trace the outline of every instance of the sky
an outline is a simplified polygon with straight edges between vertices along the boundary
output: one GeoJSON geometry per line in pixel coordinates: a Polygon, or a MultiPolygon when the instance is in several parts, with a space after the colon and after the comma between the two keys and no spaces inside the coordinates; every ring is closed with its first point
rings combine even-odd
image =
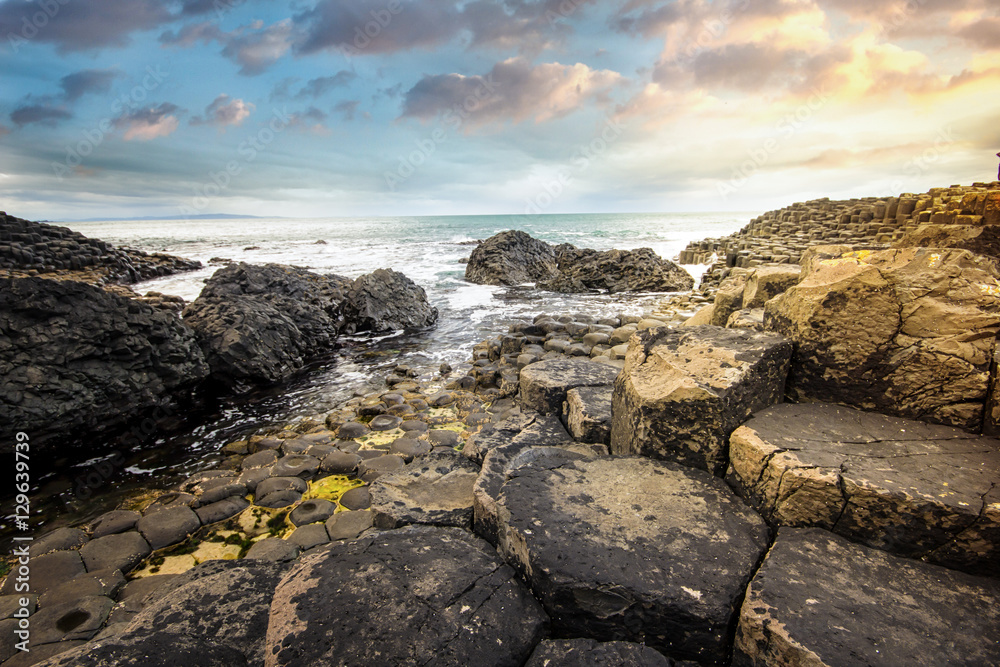
{"type": "Polygon", "coordinates": [[[995,0],[350,0],[0,0],[0,209],[23,218],[61,220],[113,217],[226,214],[299,217],[617,212],[762,211],[813,198],[882,197],[995,179],[1000,141],[1000,3],[995,0]]]}

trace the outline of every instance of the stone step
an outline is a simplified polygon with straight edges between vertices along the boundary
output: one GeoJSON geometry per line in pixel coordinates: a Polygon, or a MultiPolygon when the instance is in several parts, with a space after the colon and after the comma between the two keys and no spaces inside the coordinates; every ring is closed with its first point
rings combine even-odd
{"type": "Polygon", "coordinates": [[[631,340],[624,368],[615,384],[612,413],[611,452],[617,454],[636,454],[674,461],[722,475],[728,462],[728,440],[730,433],[754,412],[781,401],[792,347],[790,342],[779,336],[743,329],[728,329],[711,326],[695,326],[678,329],[656,329],[638,332],[631,340]]]}
{"type": "Polygon", "coordinates": [[[894,556],[856,544],[818,528],[780,528],[774,544],[749,587],[740,614],[732,666],[797,665],[851,667],[887,666],[1000,665],[1000,582],[894,556]]]}
{"type": "Polygon", "coordinates": [[[621,640],[640,642],[674,658],[695,660],[702,664],[722,664],[728,657],[730,627],[753,570],[769,544],[769,530],[762,519],[734,495],[721,480],[705,472],[641,457],[582,459],[567,453],[544,455],[509,472],[497,499],[498,551],[524,575],[551,618],[554,636],[584,636],[602,641],[621,640]]]}
{"type": "Polygon", "coordinates": [[[871,413],[831,404],[779,404],[757,414],[732,434],[730,445],[731,465],[727,478],[731,485],[767,519],[776,525],[821,527],[878,549],[974,573],[1000,576],[1000,441],[951,428],[871,413]]]}
{"type": "Polygon", "coordinates": [[[586,359],[561,358],[529,364],[520,371],[520,401],[523,408],[545,414],[561,414],[568,390],[580,387],[611,386],[618,374],[618,369],[586,359]]]}

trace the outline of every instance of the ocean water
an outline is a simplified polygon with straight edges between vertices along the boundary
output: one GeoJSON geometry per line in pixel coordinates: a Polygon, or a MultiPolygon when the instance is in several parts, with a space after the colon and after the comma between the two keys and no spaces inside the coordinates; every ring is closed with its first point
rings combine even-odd
{"type": "MultiPolygon", "coordinates": [[[[455,366],[467,361],[476,342],[506,331],[509,322],[541,313],[586,313],[597,317],[647,312],[667,294],[561,295],[525,287],[506,288],[465,283],[463,258],[470,254],[476,241],[508,229],[519,229],[550,243],[568,243],[600,250],[650,247],[662,257],[673,259],[690,241],[730,234],[746,224],[755,213],[621,214],[294,219],[245,218],[180,221],[104,221],[61,223],[88,236],[150,252],[164,252],[202,261],[206,269],[134,285],[138,292],[158,291],[194,300],[208,277],[222,265],[209,263],[213,257],[255,263],[277,262],[353,278],[382,267],[401,271],[426,290],[430,302],[440,310],[439,323],[426,332],[343,339],[343,347],[329,357],[317,360],[288,382],[235,397],[224,397],[194,413],[173,415],[171,425],[141,432],[142,448],[124,448],[117,441],[93,442],[95,452],[84,459],[73,452],[39,473],[35,495],[42,520],[51,527],[84,520],[114,507],[122,498],[143,488],[166,488],[220,459],[219,446],[265,427],[329,411],[358,392],[372,392],[384,387],[384,378],[396,363],[406,363],[428,378],[434,378],[442,361],[455,366]]],[[[706,266],[685,267],[698,279],[706,266]]]]}

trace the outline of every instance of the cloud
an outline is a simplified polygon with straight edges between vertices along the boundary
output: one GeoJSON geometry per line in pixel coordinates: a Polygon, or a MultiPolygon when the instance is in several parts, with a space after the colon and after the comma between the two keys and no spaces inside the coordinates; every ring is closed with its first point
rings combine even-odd
{"type": "Polygon", "coordinates": [[[238,98],[231,98],[225,94],[220,94],[214,101],[207,106],[204,115],[192,117],[190,121],[190,125],[207,125],[216,126],[223,129],[229,126],[239,126],[251,113],[255,108],[254,104],[247,103],[243,100],[238,98]]]}
{"type": "Polygon", "coordinates": [[[291,49],[293,38],[293,27],[291,19],[286,19],[265,28],[259,21],[227,35],[227,42],[221,54],[241,65],[240,74],[250,76],[258,75],[263,72],[291,49]]]}
{"type": "Polygon", "coordinates": [[[93,93],[108,93],[114,80],[123,76],[119,70],[113,69],[89,69],[79,71],[62,77],[60,84],[64,92],[65,100],[74,101],[86,94],[93,93]]]}
{"type": "Polygon", "coordinates": [[[178,113],[183,111],[176,105],[164,102],[156,106],[152,106],[132,112],[127,112],[112,121],[115,128],[124,130],[124,140],[129,141],[133,140],[148,141],[158,137],[166,137],[173,133],[179,126],[178,113]]]}
{"type": "Polygon", "coordinates": [[[30,124],[37,124],[49,127],[54,127],[61,121],[72,118],[72,114],[64,108],[53,106],[47,103],[38,104],[24,104],[15,109],[10,115],[10,120],[20,128],[30,124]]]}
{"type": "Polygon", "coordinates": [[[567,115],[591,103],[606,105],[610,103],[609,91],[625,81],[619,73],[608,70],[594,70],[583,64],[568,65],[549,63],[532,66],[525,58],[517,57],[496,64],[485,76],[468,76],[449,74],[425,76],[405,94],[402,116],[426,120],[450,111],[471,115],[472,124],[518,122],[533,117],[536,123],[567,115]]]}
{"type": "Polygon", "coordinates": [[[324,123],[328,117],[326,113],[315,107],[310,107],[302,112],[293,113],[289,115],[289,126],[304,131],[321,135],[325,135],[329,134],[329,130],[324,123]]]}
{"type": "Polygon", "coordinates": [[[352,81],[357,78],[357,74],[347,70],[342,70],[331,76],[318,78],[309,80],[305,86],[300,90],[296,96],[297,99],[311,98],[315,99],[336,88],[346,86],[352,81]]]}
{"type": "Polygon", "coordinates": [[[73,0],[52,3],[53,9],[47,13],[39,3],[12,0],[0,3],[0,33],[8,38],[13,35],[28,40],[53,44],[62,52],[94,50],[107,47],[121,47],[129,44],[133,32],[156,28],[176,18],[167,8],[168,4],[155,0],[73,0]],[[40,12],[47,17],[44,23],[34,17],[40,12]]]}
{"type": "Polygon", "coordinates": [[[956,34],[978,48],[986,50],[995,50],[1000,49],[1000,17],[987,17],[966,25],[957,30],[956,34]]]}
{"type": "Polygon", "coordinates": [[[322,0],[312,8],[295,16],[294,21],[303,34],[296,50],[306,54],[324,50],[334,50],[356,55],[382,54],[415,49],[428,49],[459,39],[466,39],[469,48],[516,48],[519,52],[537,53],[546,47],[562,43],[571,31],[568,23],[583,13],[583,8],[592,0],[506,0],[502,2],[479,0],[463,3],[447,0],[426,1],[402,0],[392,6],[398,10],[390,11],[390,3],[374,6],[364,0],[322,0]]]}
{"type": "Polygon", "coordinates": [[[221,54],[241,66],[240,74],[250,76],[259,75],[290,50],[295,39],[295,32],[291,19],[285,19],[266,27],[259,20],[237,28],[230,32],[221,31],[214,22],[207,21],[200,23],[189,24],[176,31],[168,31],[161,34],[158,39],[162,45],[183,48],[191,46],[199,42],[205,44],[217,42],[223,45],[221,54]]]}
{"type": "Polygon", "coordinates": [[[2,137],[10,133],[10,129],[3,125],[0,125],[0,137],[2,137]]]}
{"type": "Polygon", "coordinates": [[[269,96],[269,101],[273,101],[281,99],[287,99],[291,97],[291,87],[301,80],[299,77],[290,76],[282,79],[276,84],[274,86],[269,96]]]}
{"type": "Polygon", "coordinates": [[[350,121],[354,120],[357,109],[360,103],[358,100],[346,100],[338,103],[333,107],[333,111],[340,114],[345,121],[350,121]]]}

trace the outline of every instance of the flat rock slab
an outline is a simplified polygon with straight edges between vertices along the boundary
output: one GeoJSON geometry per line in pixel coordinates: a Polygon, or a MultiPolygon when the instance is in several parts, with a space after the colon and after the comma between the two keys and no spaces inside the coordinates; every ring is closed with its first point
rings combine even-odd
{"type": "Polygon", "coordinates": [[[198,516],[189,506],[178,506],[164,509],[145,516],[137,522],[137,529],[153,550],[155,550],[184,541],[187,537],[201,526],[201,522],[198,516]]]}
{"type": "Polygon", "coordinates": [[[448,448],[428,454],[398,471],[381,476],[370,487],[375,527],[382,529],[389,529],[411,524],[422,524],[444,526],[471,527],[473,512],[473,486],[479,474],[479,466],[460,453],[448,448]]]}
{"type": "Polygon", "coordinates": [[[593,362],[588,359],[569,359],[561,358],[534,363],[524,367],[520,373],[520,402],[525,409],[537,411],[542,414],[561,414],[563,403],[569,390],[579,387],[611,386],[618,374],[618,370],[609,366],[593,362]]]}
{"type": "Polygon", "coordinates": [[[779,525],[821,527],[876,548],[978,574],[1000,574],[1000,441],[950,428],[865,412],[837,405],[812,403],[799,405],[783,404],[764,410],[734,432],[731,441],[732,466],[727,479],[768,520],[779,525]]]}
{"type": "Polygon", "coordinates": [[[571,640],[544,640],[538,646],[524,667],[671,667],[675,663],[653,649],[643,645],[631,642],[600,642],[590,639],[573,639],[571,640]]]}
{"type": "Polygon", "coordinates": [[[568,458],[588,459],[607,454],[606,449],[602,452],[595,451],[594,446],[584,445],[545,447],[523,442],[510,442],[507,444],[492,448],[487,454],[473,488],[473,531],[495,546],[498,541],[499,528],[498,507],[497,503],[502,488],[512,470],[541,458],[558,456],[561,463],[568,458]]]}
{"type": "Polygon", "coordinates": [[[567,430],[574,440],[587,443],[610,444],[613,387],[608,386],[602,387],[582,387],[569,390],[563,412],[563,417],[567,430]]]}
{"type": "Polygon", "coordinates": [[[239,654],[247,665],[262,665],[264,660],[264,638],[273,591],[287,569],[285,565],[253,560],[226,561],[218,560],[204,563],[165,584],[166,591],[141,611],[117,638],[103,642],[106,651],[113,647],[124,653],[127,648],[144,645],[165,633],[184,636],[204,642],[214,650],[224,648],[239,654]]]}
{"type": "Polygon", "coordinates": [[[743,667],[748,665],[885,666],[1000,665],[1000,582],[902,558],[849,542],[822,529],[781,528],[770,552],[750,586],[740,614],[733,665],[743,667]]]}
{"type": "Polygon", "coordinates": [[[729,435],[753,413],[781,401],[792,351],[792,344],[780,336],[741,329],[727,329],[711,326],[697,326],[678,329],[655,329],[640,331],[631,339],[623,370],[615,384],[610,450],[615,454],[636,454],[673,461],[721,475],[726,469],[728,454],[727,447],[729,435]]]}
{"type": "MultiPolygon", "coordinates": [[[[243,667],[248,664],[242,653],[234,649],[182,635],[163,632],[130,642],[120,643],[113,639],[92,642],[78,646],[39,663],[37,667],[177,667],[181,665],[188,667],[243,667]]],[[[53,645],[33,647],[30,655],[34,656],[39,651],[53,645]]]]}
{"type": "Polygon", "coordinates": [[[723,481],[702,471],[639,457],[574,460],[544,457],[509,472],[498,501],[499,552],[522,572],[551,617],[555,633],[583,635],[604,641],[621,640],[641,642],[675,658],[696,660],[704,664],[723,664],[728,652],[728,630],[754,568],[768,544],[769,531],[765,522],[730,491],[723,481]]]}
{"type": "MultiPolygon", "coordinates": [[[[137,531],[128,531],[91,540],[81,548],[79,552],[87,571],[91,572],[110,569],[117,569],[124,573],[130,572],[147,556],[152,552],[150,546],[137,531]]],[[[33,562],[33,570],[36,568],[33,562]]]]}
{"type": "Polygon", "coordinates": [[[299,561],[276,588],[267,629],[267,667],[304,667],[325,664],[350,664],[394,665],[413,664],[522,666],[543,634],[546,618],[539,605],[512,569],[503,564],[490,546],[462,529],[413,526],[325,547],[299,561]]]}

